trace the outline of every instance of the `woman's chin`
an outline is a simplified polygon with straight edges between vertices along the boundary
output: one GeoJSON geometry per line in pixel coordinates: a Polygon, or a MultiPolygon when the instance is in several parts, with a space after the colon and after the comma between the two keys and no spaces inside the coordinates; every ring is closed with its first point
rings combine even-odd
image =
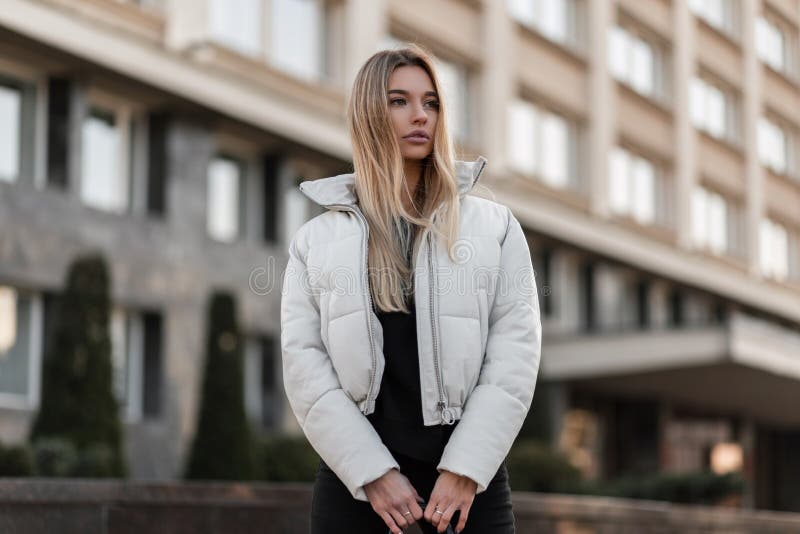
{"type": "Polygon", "coordinates": [[[425,147],[421,147],[418,149],[414,149],[406,150],[402,151],[402,155],[405,160],[414,160],[421,161],[428,157],[432,152],[432,150],[425,147]]]}

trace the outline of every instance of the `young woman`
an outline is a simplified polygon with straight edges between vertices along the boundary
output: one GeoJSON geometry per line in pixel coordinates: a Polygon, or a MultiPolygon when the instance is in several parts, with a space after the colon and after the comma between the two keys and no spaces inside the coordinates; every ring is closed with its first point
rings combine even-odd
{"type": "Polygon", "coordinates": [[[473,162],[455,161],[448,126],[447,107],[429,54],[415,45],[399,50],[380,51],[367,60],[356,76],[347,111],[355,172],[302,183],[299,189],[328,210],[301,226],[290,244],[281,305],[282,351],[285,388],[292,409],[308,440],[321,457],[312,499],[311,533],[399,533],[414,522],[425,532],[513,533],[514,523],[505,459],[531,405],[539,364],[541,333],[538,303],[529,248],[521,226],[506,206],[468,194],[484,170],[486,159],[480,156],[473,162]]]}

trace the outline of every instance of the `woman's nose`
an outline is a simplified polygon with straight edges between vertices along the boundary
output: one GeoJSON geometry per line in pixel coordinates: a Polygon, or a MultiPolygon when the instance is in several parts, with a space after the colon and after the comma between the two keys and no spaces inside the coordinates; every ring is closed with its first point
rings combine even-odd
{"type": "Polygon", "coordinates": [[[416,123],[419,122],[423,122],[423,123],[427,121],[427,115],[422,105],[414,106],[414,112],[412,120],[416,123]]]}

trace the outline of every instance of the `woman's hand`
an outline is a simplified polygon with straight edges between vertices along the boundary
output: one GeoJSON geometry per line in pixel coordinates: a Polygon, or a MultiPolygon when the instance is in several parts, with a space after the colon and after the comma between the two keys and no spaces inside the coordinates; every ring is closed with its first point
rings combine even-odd
{"type": "Polygon", "coordinates": [[[374,510],[384,521],[394,534],[402,534],[402,530],[423,517],[423,513],[417,501],[419,495],[407,478],[396,469],[392,469],[374,481],[364,485],[364,490],[374,510]]]}
{"type": "Polygon", "coordinates": [[[456,511],[460,509],[460,516],[455,532],[460,533],[465,527],[468,515],[477,490],[477,483],[467,477],[443,470],[437,479],[424,514],[425,519],[437,528],[437,532],[441,533],[445,531],[456,511]],[[443,513],[436,512],[437,508],[443,513]]]}

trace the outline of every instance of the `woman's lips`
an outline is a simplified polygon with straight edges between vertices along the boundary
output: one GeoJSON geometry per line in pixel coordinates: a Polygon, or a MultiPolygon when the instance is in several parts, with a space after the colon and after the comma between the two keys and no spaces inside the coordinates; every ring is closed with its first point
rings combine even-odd
{"type": "Polygon", "coordinates": [[[429,138],[422,136],[410,136],[402,138],[412,143],[424,144],[428,142],[429,138]]]}

